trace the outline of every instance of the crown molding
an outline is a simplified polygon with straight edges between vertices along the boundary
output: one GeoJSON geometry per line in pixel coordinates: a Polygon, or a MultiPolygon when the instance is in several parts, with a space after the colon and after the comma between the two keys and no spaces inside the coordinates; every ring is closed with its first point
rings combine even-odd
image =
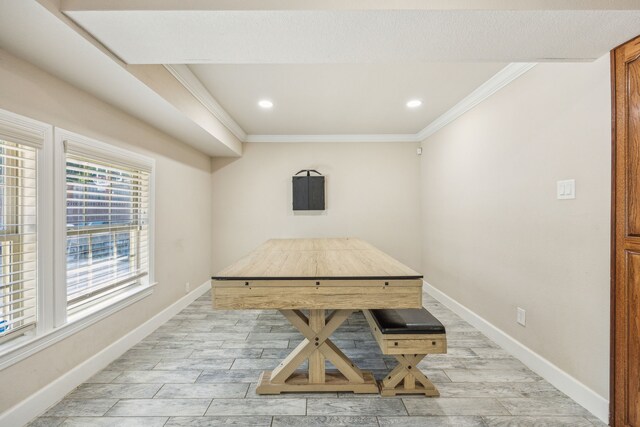
{"type": "Polygon", "coordinates": [[[231,132],[241,141],[246,142],[247,134],[241,127],[216,100],[189,68],[187,65],[170,65],[164,64],[165,68],[207,109],[231,132]]]}
{"type": "Polygon", "coordinates": [[[460,101],[453,107],[432,122],[422,130],[416,134],[419,141],[423,141],[486,99],[534,67],[538,63],[510,63],[471,93],[460,101]]]}
{"type": "Polygon", "coordinates": [[[305,135],[247,135],[245,142],[254,142],[265,143],[284,142],[288,143],[303,142],[420,142],[416,138],[416,134],[333,134],[323,135],[307,134],[305,135]]]}
{"type": "Polygon", "coordinates": [[[199,80],[186,65],[164,65],[167,70],[242,142],[268,143],[341,142],[408,142],[419,143],[435,133],[534,67],[537,63],[511,63],[501,70],[446,112],[440,116],[423,129],[415,134],[332,134],[328,135],[316,134],[292,135],[247,134],[213,97],[199,80]]]}

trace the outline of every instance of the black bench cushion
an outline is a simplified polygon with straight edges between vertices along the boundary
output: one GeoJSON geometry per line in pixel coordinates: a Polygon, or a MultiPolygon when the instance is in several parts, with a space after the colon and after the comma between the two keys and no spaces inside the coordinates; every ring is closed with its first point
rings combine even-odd
{"type": "Polygon", "coordinates": [[[370,310],[371,313],[378,326],[379,330],[384,334],[445,334],[445,329],[443,324],[428,311],[423,308],[421,309],[384,309],[370,310]]]}

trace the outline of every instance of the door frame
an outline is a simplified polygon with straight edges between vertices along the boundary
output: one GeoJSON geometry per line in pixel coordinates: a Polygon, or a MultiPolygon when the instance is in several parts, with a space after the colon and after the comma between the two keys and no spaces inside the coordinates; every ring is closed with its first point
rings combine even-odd
{"type": "Polygon", "coordinates": [[[610,246],[610,369],[609,402],[609,411],[608,424],[613,427],[615,424],[615,410],[616,408],[614,392],[616,384],[616,359],[615,355],[616,341],[615,337],[616,331],[616,251],[616,191],[617,175],[616,160],[617,136],[616,71],[615,48],[610,51],[610,58],[611,70],[610,75],[611,83],[611,203],[610,246]]]}

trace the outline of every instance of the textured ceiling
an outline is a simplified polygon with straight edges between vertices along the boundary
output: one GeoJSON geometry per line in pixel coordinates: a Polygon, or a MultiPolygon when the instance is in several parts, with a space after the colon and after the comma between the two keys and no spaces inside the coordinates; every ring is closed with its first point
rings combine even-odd
{"type": "Polygon", "coordinates": [[[528,62],[563,60],[593,60],[603,55],[613,47],[637,35],[640,10],[625,11],[615,10],[346,10],[213,11],[191,10],[156,11],[152,10],[72,11],[66,13],[127,63],[144,64],[190,64],[197,63],[242,64],[276,63],[287,64],[314,63],[447,62],[451,61],[528,62]]]}
{"type": "Polygon", "coordinates": [[[637,0],[392,0],[266,0],[55,0],[60,2],[62,10],[186,10],[347,10],[503,10],[624,10],[640,9],[640,5],[637,0]]]}

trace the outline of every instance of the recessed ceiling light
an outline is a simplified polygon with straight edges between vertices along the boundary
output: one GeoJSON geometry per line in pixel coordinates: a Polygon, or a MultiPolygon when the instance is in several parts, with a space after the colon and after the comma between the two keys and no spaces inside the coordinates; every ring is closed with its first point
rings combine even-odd
{"type": "Polygon", "coordinates": [[[410,108],[416,108],[422,105],[422,101],[418,99],[415,99],[408,101],[406,105],[410,108]]]}
{"type": "Polygon", "coordinates": [[[273,106],[273,102],[269,100],[260,100],[258,103],[258,104],[261,108],[268,109],[272,108],[273,106]]]}

